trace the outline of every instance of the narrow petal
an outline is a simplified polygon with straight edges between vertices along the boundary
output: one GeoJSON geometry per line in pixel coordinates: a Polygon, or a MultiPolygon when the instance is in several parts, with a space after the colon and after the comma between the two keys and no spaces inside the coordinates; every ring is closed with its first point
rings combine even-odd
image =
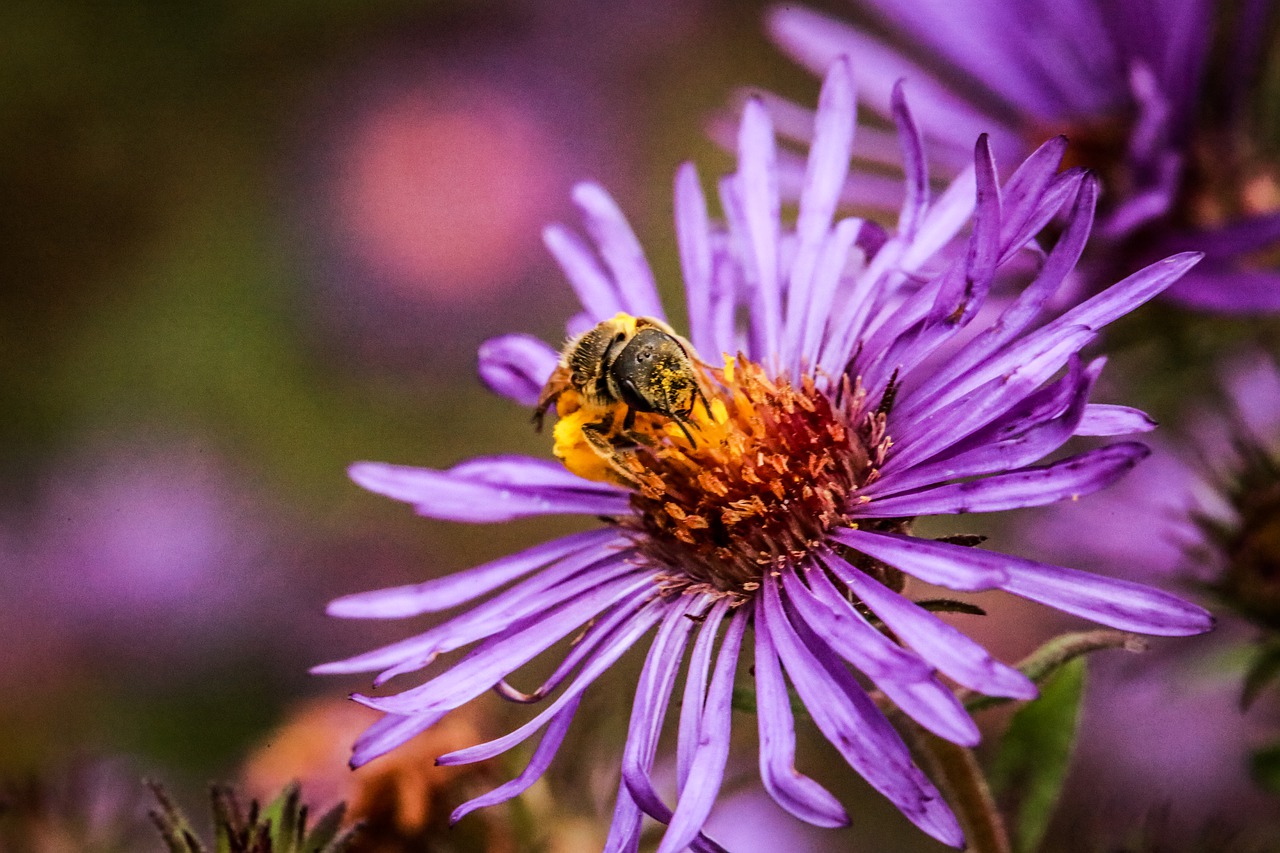
{"type": "Polygon", "coordinates": [[[1035,685],[1020,672],[992,658],[985,649],[954,627],[866,575],[832,552],[824,550],[822,557],[824,562],[898,637],[923,658],[962,685],[988,695],[1025,699],[1033,698],[1037,693],[1035,685]]]}
{"type": "Polygon", "coordinates": [[[886,533],[873,533],[856,529],[842,528],[831,533],[832,538],[860,552],[900,569],[910,575],[926,582],[952,589],[964,591],[977,591],[995,588],[1007,580],[1007,574],[999,565],[979,559],[971,559],[976,550],[906,535],[886,533]]]}
{"type": "Polygon", "coordinates": [[[550,606],[567,600],[590,588],[642,569],[627,564],[632,552],[627,549],[603,554],[587,549],[565,557],[498,595],[418,635],[318,669],[326,673],[362,672],[383,670],[374,681],[376,687],[400,675],[420,670],[430,665],[439,655],[499,634],[513,624],[541,613],[550,606]]]}
{"type": "Polygon", "coordinates": [[[576,706],[585,690],[606,671],[656,623],[663,617],[664,606],[651,600],[637,612],[635,607],[623,605],[621,609],[630,618],[629,622],[613,631],[597,654],[592,656],[570,687],[530,721],[497,739],[442,755],[437,760],[438,764],[448,766],[466,764],[490,759],[502,754],[521,743],[551,722],[565,709],[576,706]]]}
{"type": "Polygon", "coordinates": [[[396,748],[437,723],[447,712],[404,716],[388,714],[369,726],[354,742],[350,765],[353,770],[396,748]]]}
{"type": "Polygon", "coordinates": [[[1074,268],[1085,246],[1091,228],[1098,195],[1098,181],[1090,175],[1081,181],[1073,207],[1063,232],[1034,281],[1022,291],[996,322],[976,336],[934,374],[914,389],[907,389],[897,408],[904,417],[913,417],[963,395],[1008,368],[1002,363],[998,370],[991,370],[986,363],[988,358],[1015,338],[1040,312],[1074,268]]]}
{"type": "Polygon", "coordinates": [[[1023,230],[1034,211],[1042,194],[1058,171],[1068,145],[1067,137],[1059,135],[1041,144],[1013,173],[1003,189],[1007,215],[1001,242],[1017,245],[1013,236],[1023,230]]]}
{"type": "Polygon", "coordinates": [[[958,847],[964,842],[958,824],[935,787],[914,764],[905,744],[846,669],[828,656],[817,656],[810,652],[787,620],[781,604],[777,580],[770,574],[765,574],[762,593],[763,606],[757,613],[765,617],[757,622],[757,630],[768,631],[785,669],[791,676],[797,692],[819,728],[846,761],[922,830],[946,844],[958,847]]]}
{"type": "Polygon", "coordinates": [[[1078,359],[1073,358],[1068,374],[1057,383],[1030,396],[1021,404],[983,429],[959,441],[927,462],[899,472],[892,479],[892,485],[883,485],[883,480],[873,484],[863,492],[869,496],[898,492],[966,477],[981,476],[1022,468],[1044,458],[1064,444],[1077,431],[1086,410],[1088,396],[1101,369],[1103,359],[1096,360],[1087,371],[1080,369],[1078,359]],[[1037,406],[1038,399],[1043,395],[1048,405],[1037,406]]]}
{"type": "Polygon", "coordinates": [[[652,766],[675,679],[693,622],[685,616],[692,612],[696,602],[690,597],[681,597],[663,621],[651,646],[639,679],[622,761],[622,773],[626,789],[642,811],[663,822],[669,822],[672,813],[655,791],[651,777],[652,766]]]}
{"type": "Polygon", "coordinates": [[[572,196],[584,214],[585,222],[613,276],[623,310],[635,316],[646,316],[661,319],[665,317],[657,292],[654,278],[640,243],[623,214],[607,191],[596,183],[584,182],[573,187],[572,196]]]}
{"type": "Polygon", "coordinates": [[[703,620],[690,660],[681,708],[677,749],[677,793],[683,792],[699,741],[699,734],[706,693],[713,647],[721,623],[729,608],[729,598],[717,601],[703,620]]]}
{"type": "MultiPolygon", "coordinates": [[[[788,692],[773,643],[766,631],[757,629],[755,633],[755,669],[759,742],[759,759],[761,779],[770,796],[785,810],[801,820],[816,826],[834,828],[848,825],[850,821],[848,814],[835,797],[818,783],[795,768],[795,730],[788,692]]],[[[758,597],[755,603],[757,615],[763,605],[758,597]]]]}
{"type": "Polygon", "coordinates": [[[684,163],[678,169],[675,183],[674,200],[676,234],[687,299],[690,339],[695,349],[706,357],[714,357],[717,347],[713,333],[712,295],[713,285],[711,230],[706,200],[695,168],[692,163],[684,163]]]}
{"type": "Polygon", "coordinates": [[[622,515],[630,510],[626,491],[609,485],[578,478],[556,461],[510,456],[475,460],[445,471],[369,462],[355,463],[348,469],[352,480],[367,490],[414,505],[419,514],[439,519],[468,522],[498,522],[532,515],[557,514],[622,515]]]}
{"type": "Polygon", "coordinates": [[[689,773],[688,783],[682,792],[668,828],[659,847],[659,853],[677,853],[687,848],[699,833],[711,811],[722,783],[729,752],[732,715],[732,700],[733,686],[743,635],[748,621],[746,611],[739,611],[731,617],[717,657],[716,665],[702,713],[697,749],[689,773]]]}
{"type": "Polygon", "coordinates": [[[567,732],[580,701],[578,696],[556,715],[524,770],[515,778],[484,794],[464,803],[455,809],[448,820],[451,826],[471,812],[481,808],[505,802],[524,792],[542,776],[555,756],[567,732]]]}
{"type": "Polygon", "coordinates": [[[899,216],[898,233],[905,239],[910,240],[915,236],[929,204],[929,182],[922,135],[911,113],[903,89],[905,81],[899,80],[894,85],[891,97],[892,118],[897,129],[902,155],[902,168],[905,176],[906,194],[899,216]]]}
{"type": "Polygon", "coordinates": [[[1002,586],[1006,591],[1114,628],[1162,636],[1183,636],[1203,633],[1213,628],[1214,618],[1205,610],[1164,591],[1126,581],[1006,556],[1010,579],[1002,586]]]}
{"type": "Polygon", "coordinates": [[[1149,415],[1135,408],[1106,404],[1089,404],[1085,409],[1083,416],[1075,431],[1075,435],[1090,436],[1114,436],[1148,432],[1156,428],[1157,424],[1149,415]]]}
{"type": "Polygon", "coordinates": [[[620,780],[618,792],[603,853],[638,853],[641,826],[644,816],[631,796],[624,780],[620,780]]]}
{"type": "Polygon", "coordinates": [[[522,334],[512,334],[489,339],[481,344],[478,353],[478,370],[481,380],[491,390],[522,405],[531,407],[537,404],[542,389],[557,365],[559,354],[538,338],[522,334]]]}
{"type": "Polygon", "coordinates": [[[846,600],[840,597],[823,569],[816,567],[807,573],[814,590],[806,588],[794,571],[783,571],[783,580],[787,609],[793,625],[803,638],[810,631],[816,639],[805,639],[806,645],[818,655],[820,643],[864,673],[898,708],[925,728],[952,742],[973,747],[981,739],[978,729],[952,691],[935,678],[933,670],[913,653],[897,645],[870,625],[846,600]],[[901,666],[885,665],[895,659],[901,666]]]}
{"type": "Polygon", "coordinates": [[[804,190],[800,198],[796,230],[801,242],[816,243],[830,227],[838,199],[839,190],[848,172],[856,125],[854,84],[848,58],[842,56],[827,71],[819,98],[814,137],[810,150],[804,190]]]}
{"type": "Polygon", "coordinates": [[[810,151],[796,228],[798,247],[790,268],[784,339],[784,360],[794,371],[800,368],[802,330],[813,307],[814,279],[820,256],[830,229],[840,190],[847,176],[856,122],[853,83],[847,59],[841,58],[828,72],[820,97],[814,141],[810,151]]]}
{"type": "Polygon", "coordinates": [[[753,100],[745,107],[739,139],[739,165],[738,186],[749,251],[756,275],[756,286],[752,324],[756,328],[763,351],[755,354],[758,360],[773,361],[780,353],[781,308],[779,270],[780,197],[777,177],[776,150],[771,121],[762,104],[753,100]]]}
{"type": "Polygon", "coordinates": [[[611,529],[597,529],[553,540],[470,569],[420,583],[355,594],[336,599],[329,604],[326,611],[329,615],[347,618],[401,618],[445,610],[474,599],[488,592],[562,558],[588,549],[605,551],[618,548],[625,544],[611,529]]]}
{"type": "Polygon", "coordinates": [[[1187,252],[1171,256],[1148,266],[1068,311],[1024,340],[1023,346],[1034,345],[1037,338],[1059,335],[1066,328],[1079,325],[1097,330],[1145,303],[1169,287],[1200,261],[1203,255],[1197,252],[1187,252]]]}
{"type": "Polygon", "coordinates": [[[425,683],[392,696],[372,697],[358,695],[354,697],[363,704],[394,714],[425,713],[457,707],[493,687],[499,680],[525,664],[612,604],[650,586],[652,582],[645,574],[624,577],[612,583],[604,583],[585,593],[550,609],[544,614],[514,624],[511,629],[484,642],[451,668],[425,683]]]}
{"type": "Polygon", "coordinates": [[[996,119],[970,106],[966,100],[951,93],[926,71],[885,46],[882,42],[838,21],[800,6],[779,6],[769,11],[767,24],[773,39],[789,53],[817,74],[822,74],[838,56],[846,55],[857,58],[860,84],[866,92],[868,104],[884,117],[890,115],[892,86],[900,79],[910,78],[917,104],[928,103],[928,122],[924,124],[926,135],[960,145],[968,145],[981,132],[990,131],[998,138],[1015,138],[1012,131],[996,119]]]}
{"type": "MultiPolygon", "coordinates": [[[[865,229],[866,221],[847,217],[840,221],[825,240],[813,276],[810,298],[803,311],[804,319],[799,346],[800,364],[807,369],[816,364],[826,325],[830,322],[837,292],[845,290],[850,283],[843,278],[853,246],[865,229]]],[[[856,279],[842,296],[850,300],[862,300],[867,298],[867,284],[856,279]]]]}
{"type": "Polygon", "coordinates": [[[976,176],[973,168],[968,168],[955,178],[934,204],[930,206],[914,239],[910,243],[902,259],[902,267],[908,271],[916,270],[950,242],[969,221],[973,213],[976,201],[976,176]]]}
{"type": "Polygon", "coordinates": [[[897,496],[877,499],[853,508],[854,517],[881,518],[996,511],[1043,505],[1063,500],[1073,500],[1100,490],[1116,480],[1151,452],[1143,445],[1126,441],[1091,451],[1048,465],[1019,470],[962,483],[945,485],[897,496]]]}
{"type": "Polygon", "coordinates": [[[890,471],[899,472],[932,458],[997,420],[1023,401],[1096,337],[1096,333],[1084,327],[1076,327],[1061,337],[1043,341],[1045,348],[1024,353],[1025,359],[1004,373],[997,372],[980,385],[954,398],[945,392],[946,401],[912,419],[897,408],[890,414],[889,432],[899,443],[890,452],[888,460],[882,469],[885,480],[890,471]]]}
{"type": "Polygon", "coordinates": [[[605,320],[624,310],[622,302],[615,286],[603,270],[589,246],[576,234],[562,225],[550,225],[543,229],[543,242],[560,265],[592,324],[605,320]]]}

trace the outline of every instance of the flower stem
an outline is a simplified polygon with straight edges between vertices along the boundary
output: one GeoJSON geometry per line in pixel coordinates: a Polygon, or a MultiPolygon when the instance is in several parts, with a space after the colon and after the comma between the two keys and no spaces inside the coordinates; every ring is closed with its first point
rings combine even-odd
{"type": "Polygon", "coordinates": [[[969,853],[1012,853],[1009,836],[986,779],[972,751],[913,726],[916,743],[933,770],[932,775],[956,813],[965,834],[969,853]]]}

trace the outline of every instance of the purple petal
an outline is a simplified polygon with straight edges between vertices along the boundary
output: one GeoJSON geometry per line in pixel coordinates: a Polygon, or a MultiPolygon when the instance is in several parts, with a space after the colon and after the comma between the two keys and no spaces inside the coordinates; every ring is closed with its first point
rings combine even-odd
{"type": "Polygon", "coordinates": [[[1018,246],[1015,235],[1024,231],[1035,210],[1041,206],[1038,201],[1057,173],[1068,145],[1066,136],[1057,136],[1045,142],[1018,167],[1003,188],[1006,214],[1002,236],[1002,243],[1018,246]]]}
{"type": "Polygon", "coordinates": [[[576,706],[583,693],[657,622],[664,616],[664,607],[658,602],[638,597],[636,601],[624,603],[615,609],[624,617],[629,617],[629,621],[617,630],[611,632],[597,655],[591,657],[582,671],[566,691],[559,696],[534,718],[500,738],[443,755],[437,759],[437,764],[448,766],[472,763],[489,759],[502,754],[523,742],[550,722],[564,709],[576,706]]]}
{"type": "Polygon", "coordinates": [[[916,270],[950,242],[964,225],[968,223],[974,211],[976,202],[976,175],[972,166],[959,174],[926,213],[919,229],[903,256],[902,266],[907,272],[916,270]]]}
{"type": "Polygon", "coordinates": [[[982,384],[954,398],[945,392],[946,402],[941,401],[930,411],[911,419],[897,408],[890,414],[889,432],[898,442],[896,448],[891,448],[888,460],[882,468],[883,480],[893,471],[900,472],[931,458],[990,424],[1021,402],[1097,336],[1085,327],[1076,327],[1067,335],[1042,342],[1051,345],[1043,349],[1025,353],[1026,359],[1006,373],[996,373],[982,384]]]}
{"type": "Polygon", "coordinates": [[[817,243],[830,227],[838,199],[839,191],[848,172],[856,124],[854,85],[847,57],[840,57],[827,71],[820,95],[813,142],[810,148],[804,191],[799,199],[799,212],[796,227],[797,235],[802,242],[817,243]]]}
{"type": "Polygon", "coordinates": [[[584,182],[576,185],[572,192],[573,198],[584,214],[586,224],[613,276],[624,311],[636,316],[646,316],[661,319],[665,317],[657,293],[653,275],[640,244],[625,217],[609,194],[599,184],[584,182]]]}
{"type": "Polygon", "coordinates": [[[442,718],[448,711],[441,711],[437,713],[405,716],[388,714],[369,726],[354,742],[350,765],[353,770],[401,745],[432,726],[442,718]]]}
{"type": "Polygon", "coordinates": [[[571,513],[595,515],[621,515],[630,511],[628,493],[616,487],[583,479],[571,473],[558,462],[526,457],[506,456],[476,459],[445,471],[369,462],[356,463],[349,467],[349,475],[359,485],[372,492],[413,504],[419,514],[439,519],[468,522],[497,522],[533,515],[571,513]]]}
{"type": "Polygon", "coordinates": [[[871,626],[835,589],[821,567],[814,566],[807,574],[814,591],[805,587],[794,571],[783,571],[783,583],[791,622],[804,637],[802,625],[822,640],[805,642],[813,652],[820,653],[814,642],[820,642],[865,674],[906,714],[927,729],[950,741],[970,746],[976,745],[981,738],[977,727],[953,693],[936,679],[932,669],[913,653],[897,645],[871,626]]]}
{"type": "Polygon", "coordinates": [[[712,651],[719,627],[729,608],[729,598],[718,600],[703,620],[690,660],[681,708],[677,746],[677,792],[683,791],[699,740],[699,733],[706,693],[712,651]]]}
{"type": "Polygon", "coordinates": [[[1120,630],[1127,630],[1162,636],[1183,636],[1203,633],[1212,629],[1215,620],[1207,611],[1164,591],[1126,581],[1012,557],[1005,555],[1010,579],[1002,586],[1006,591],[1120,630]]]}
{"type": "Polygon", "coordinates": [[[766,572],[761,597],[763,604],[757,611],[757,630],[766,630],[802,701],[821,731],[852,767],[926,833],[956,848],[964,841],[958,824],[933,784],[913,763],[904,742],[845,668],[827,655],[815,655],[805,645],[785,617],[776,579],[766,572]]]}
{"type": "Polygon", "coordinates": [[[888,490],[896,492],[955,479],[1012,470],[1031,464],[1053,452],[1075,434],[1086,410],[1086,401],[1105,360],[1097,359],[1087,372],[1080,370],[1078,359],[1073,358],[1068,374],[1057,383],[1030,396],[1012,411],[985,428],[961,440],[931,460],[876,482],[863,491],[865,495],[873,497],[888,490]],[[1048,403],[1044,406],[1035,405],[1043,394],[1048,403]],[[891,485],[881,486],[887,478],[891,485]]]}
{"type": "Polygon", "coordinates": [[[756,289],[752,325],[756,328],[763,351],[755,355],[762,359],[774,359],[779,355],[781,314],[778,247],[780,223],[780,200],[777,173],[775,140],[770,119],[762,104],[753,100],[746,105],[739,134],[739,170],[737,182],[743,220],[746,229],[747,251],[754,265],[756,289]]]}
{"type": "Polygon", "coordinates": [[[1157,424],[1149,415],[1137,409],[1123,406],[1104,404],[1088,404],[1081,420],[1075,431],[1075,435],[1088,436],[1114,436],[1148,432],[1156,428],[1157,424]]]}
{"type": "Polygon", "coordinates": [[[796,228],[799,243],[790,271],[784,340],[791,352],[783,354],[794,369],[800,369],[801,337],[809,314],[814,309],[812,297],[816,268],[829,231],[839,195],[848,171],[855,125],[853,83],[846,59],[840,59],[828,73],[821,93],[814,141],[810,151],[796,228]]]}
{"type": "Polygon", "coordinates": [[[582,634],[576,637],[569,650],[549,677],[531,692],[521,691],[515,688],[504,678],[495,685],[495,691],[505,699],[522,704],[530,704],[539,702],[552,692],[586,659],[596,660],[609,655],[608,644],[616,641],[615,635],[624,623],[630,623],[634,628],[639,620],[636,615],[643,605],[652,600],[646,593],[642,593],[613,607],[604,617],[595,619],[582,634]],[[600,651],[602,646],[606,646],[605,651],[600,651]]]}
{"type": "Polygon", "coordinates": [[[515,623],[510,629],[486,641],[449,669],[421,685],[391,696],[378,697],[354,696],[361,703],[393,714],[426,713],[457,707],[491,688],[502,678],[524,665],[603,610],[641,590],[650,588],[653,580],[641,574],[621,577],[615,581],[602,583],[573,599],[557,604],[538,616],[515,623]]]}
{"type": "MultiPolygon", "coordinates": [[[[1023,346],[1031,346],[1039,337],[1050,337],[1061,334],[1066,328],[1082,325],[1096,330],[1125,315],[1163,291],[1180,278],[1204,256],[1200,253],[1187,252],[1171,256],[1148,266],[1068,311],[1023,341],[1023,346]]],[[[1015,347],[1005,354],[1016,358],[1015,347]]]]}
{"type": "Polygon", "coordinates": [[[383,669],[373,683],[378,686],[402,674],[417,671],[431,664],[439,655],[501,633],[515,623],[537,615],[553,604],[562,602],[604,582],[644,569],[629,564],[632,552],[626,549],[613,553],[587,549],[565,557],[504,592],[418,635],[345,660],[319,667],[316,671],[327,673],[361,672],[383,669]]]}
{"type": "Polygon", "coordinates": [[[731,617],[718,654],[715,670],[707,693],[706,704],[702,710],[697,749],[694,755],[687,784],[682,792],[667,830],[659,847],[659,853],[677,853],[687,848],[697,836],[710,813],[722,783],[729,752],[733,686],[743,635],[748,621],[746,610],[741,610],[731,617]]]}
{"type": "Polygon", "coordinates": [[[346,618],[401,618],[445,610],[474,599],[532,571],[569,555],[589,549],[603,551],[626,544],[612,530],[598,529],[575,534],[548,542],[476,567],[425,582],[344,596],[331,602],[326,609],[328,615],[346,618]]]}
{"type": "Polygon", "coordinates": [[[603,853],[638,853],[641,825],[644,817],[628,790],[624,779],[619,784],[619,788],[611,821],[603,853]]]}
{"type": "Polygon", "coordinates": [[[911,517],[920,515],[989,512],[1044,505],[1062,500],[1073,500],[1106,487],[1151,453],[1144,445],[1126,442],[1111,445],[1071,457],[1049,465],[1019,470],[967,482],[940,486],[902,495],[874,500],[867,504],[854,507],[852,516],[871,518],[911,517]]]}
{"type": "Polygon", "coordinates": [[[690,339],[695,349],[706,357],[712,357],[718,350],[712,327],[712,265],[711,230],[706,201],[695,167],[690,163],[684,163],[678,168],[675,185],[674,200],[676,232],[687,299],[690,339]]]}
{"type": "Polygon", "coordinates": [[[1007,580],[1007,574],[1000,566],[981,559],[973,559],[974,553],[983,554],[974,549],[903,535],[887,533],[873,533],[855,529],[843,528],[831,532],[832,538],[858,551],[895,567],[923,581],[955,590],[976,591],[994,588],[1007,580]]]}
{"type": "Polygon", "coordinates": [[[882,43],[842,23],[799,6],[780,6],[770,10],[767,25],[774,40],[790,54],[817,74],[822,74],[838,56],[845,55],[857,58],[858,79],[867,92],[868,104],[883,116],[891,115],[891,89],[899,79],[910,78],[918,106],[926,104],[924,125],[928,136],[966,146],[982,131],[991,131],[999,137],[1011,138],[1012,132],[995,119],[976,110],[963,99],[952,94],[919,66],[908,61],[882,43]]]}
{"type": "MultiPolygon", "coordinates": [[[[863,220],[848,218],[841,220],[824,241],[812,278],[810,296],[802,311],[803,323],[799,341],[798,354],[801,365],[806,368],[815,365],[822,342],[824,328],[830,319],[838,290],[846,290],[848,283],[843,277],[851,249],[866,229],[867,223],[863,220]]],[[[846,299],[865,299],[866,286],[854,281],[852,291],[840,294],[846,299]]]]}
{"type": "Polygon", "coordinates": [[[928,207],[929,199],[928,171],[922,136],[909,108],[903,89],[904,81],[899,79],[894,85],[891,96],[891,113],[896,127],[902,154],[902,168],[905,177],[906,195],[898,218],[898,233],[905,239],[909,240],[913,238],[928,207]]]}
{"type": "MultiPolygon", "coordinates": [[[[787,690],[774,646],[766,631],[757,628],[755,646],[755,669],[759,739],[759,761],[762,782],[772,798],[784,809],[801,820],[820,827],[846,827],[850,822],[848,814],[834,796],[812,779],[795,769],[795,727],[787,690]]],[[[755,604],[758,623],[763,603],[758,597],[755,604]]]]}
{"type": "Polygon", "coordinates": [[[453,811],[449,820],[451,827],[472,811],[507,801],[522,793],[541,777],[549,766],[562,743],[578,707],[579,698],[575,699],[555,716],[526,767],[519,776],[490,791],[462,804],[453,811]]]}
{"type": "Polygon", "coordinates": [[[641,810],[660,821],[669,822],[672,812],[657,794],[650,777],[651,769],[674,683],[693,622],[686,617],[699,602],[685,595],[675,603],[663,621],[651,646],[639,679],[623,756],[622,771],[625,787],[641,810]]]}
{"type": "Polygon", "coordinates": [[[885,587],[833,553],[826,550],[822,556],[827,566],[904,642],[924,659],[965,687],[990,695],[1024,699],[1033,698],[1037,693],[1034,684],[1021,673],[995,660],[978,644],[955,628],[919,606],[885,587]]]}
{"type": "Polygon", "coordinates": [[[1097,179],[1090,176],[1082,180],[1064,231],[1034,282],[1026,288],[994,324],[977,336],[936,373],[915,389],[907,389],[897,407],[904,417],[911,417],[935,408],[942,402],[955,399],[995,377],[1007,367],[1003,364],[996,370],[986,364],[989,356],[1011,341],[1032,321],[1074,268],[1084,248],[1092,225],[1098,192],[1097,179]],[[967,376],[962,385],[956,381],[967,376]]]}
{"type": "Polygon", "coordinates": [[[537,404],[542,390],[558,363],[559,354],[538,338],[521,334],[512,334],[489,339],[480,345],[478,355],[478,371],[481,379],[489,389],[522,405],[531,407],[537,404]]]}
{"type": "Polygon", "coordinates": [[[608,319],[623,310],[623,305],[615,286],[602,269],[591,249],[579,236],[563,226],[558,224],[545,227],[543,231],[543,241],[563,270],[592,324],[608,319]]]}

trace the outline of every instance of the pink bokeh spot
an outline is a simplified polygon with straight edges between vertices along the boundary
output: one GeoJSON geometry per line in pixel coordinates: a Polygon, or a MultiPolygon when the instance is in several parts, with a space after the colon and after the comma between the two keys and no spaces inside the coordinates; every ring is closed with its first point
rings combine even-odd
{"type": "Polygon", "coordinates": [[[562,156],[536,114],[516,98],[474,80],[470,83],[414,89],[372,110],[352,134],[338,177],[339,224],[355,254],[399,295],[415,299],[469,299],[513,282],[537,254],[539,228],[560,198],[562,156]]]}

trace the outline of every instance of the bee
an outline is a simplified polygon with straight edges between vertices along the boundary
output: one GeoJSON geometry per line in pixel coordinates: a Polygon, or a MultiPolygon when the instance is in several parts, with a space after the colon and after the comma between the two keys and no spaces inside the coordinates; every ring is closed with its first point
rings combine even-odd
{"type": "Polygon", "coordinates": [[[542,390],[533,419],[540,430],[545,413],[568,391],[576,392],[583,405],[599,412],[599,419],[582,425],[582,434],[591,447],[623,480],[635,481],[625,464],[626,453],[649,440],[634,431],[637,413],[650,413],[674,420],[692,446],[697,446],[690,428],[697,429],[690,416],[699,399],[706,408],[708,402],[701,387],[694,348],[665,323],[651,317],[635,317],[620,313],[571,339],[563,349],[558,366],[542,390]]]}

